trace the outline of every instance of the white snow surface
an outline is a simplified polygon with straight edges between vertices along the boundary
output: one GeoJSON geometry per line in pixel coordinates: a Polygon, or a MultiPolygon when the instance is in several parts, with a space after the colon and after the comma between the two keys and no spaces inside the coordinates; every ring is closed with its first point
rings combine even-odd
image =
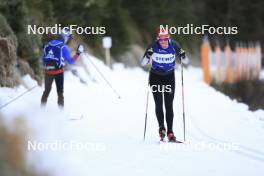
{"type": "MultiPolygon", "coordinates": [[[[90,72],[90,77],[81,66],[72,66],[77,72],[79,77],[74,76],[71,71],[66,71],[64,85],[65,111],[58,109],[55,82],[45,110],[40,108],[40,100],[44,87],[37,87],[12,103],[0,110],[0,114],[6,124],[12,127],[12,123],[17,117],[25,120],[29,133],[26,138],[25,149],[27,153],[29,162],[41,170],[47,171],[53,176],[123,175],[129,176],[140,175],[158,176],[163,175],[169,176],[176,175],[186,176],[197,175],[207,176],[216,175],[248,175],[261,176],[264,172],[264,110],[252,112],[248,110],[248,106],[233,100],[205,84],[202,80],[202,74],[201,69],[191,67],[184,70],[186,134],[186,144],[159,143],[158,126],[155,114],[155,109],[152,94],[149,98],[149,102],[146,139],[143,141],[148,74],[140,68],[126,68],[121,64],[115,64],[112,71],[108,68],[98,59],[87,54],[81,58],[90,72]],[[48,143],[69,145],[73,144],[86,145],[86,148],[75,148],[71,150],[49,147],[43,151],[43,145],[48,143]],[[94,63],[121,96],[119,99],[90,62],[89,59],[94,63]],[[34,141],[39,143],[39,151],[28,150],[29,143],[34,141]],[[70,120],[68,119],[84,116],[79,120],[70,120]],[[80,83],[80,78],[86,82],[86,84],[80,83]],[[230,148],[223,148],[226,146],[233,146],[230,148]]],[[[176,69],[176,92],[174,102],[174,132],[178,140],[183,141],[182,101],[181,94],[181,71],[176,69]]],[[[16,88],[0,88],[0,105],[4,104],[37,84],[28,75],[24,79],[26,86],[20,86],[16,88]]]]}

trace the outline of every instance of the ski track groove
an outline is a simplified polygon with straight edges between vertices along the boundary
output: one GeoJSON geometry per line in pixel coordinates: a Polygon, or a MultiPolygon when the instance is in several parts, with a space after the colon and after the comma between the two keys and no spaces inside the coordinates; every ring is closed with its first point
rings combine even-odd
{"type": "MultiPolygon", "coordinates": [[[[260,151],[246,147],[242,145],[238,144],[235,145],[238,146],[240,150],[229,150],[229,151],[240,155],[245,156],[251,159],[253,159],[264,163],[264,153],[260,151]],[[253,154],[251,153],[254,153],[261,156],[261,157],[256,156],[253,154]]],[[[201,129],[193,118],[193,117],[189,115],[191,124],[192,122],[192,124],[197,130],[201,135],[208,139],[209,139],[210,142],[231,143],[230,141],[221,140],[210,136],[210,135],[207,134],[202,130],[201,129]]]]}

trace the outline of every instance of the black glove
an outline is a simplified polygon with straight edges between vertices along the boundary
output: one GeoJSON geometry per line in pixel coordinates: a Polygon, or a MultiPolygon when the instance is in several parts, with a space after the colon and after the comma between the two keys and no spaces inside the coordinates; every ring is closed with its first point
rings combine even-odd
{"type": "Polygon", "coordinates": [[[185,59],[186,57],[185,51],[182,49],[181,48],[179,52],[179,56],[181,59],[185,59]]]}
{"type": "Polygon", "coordinates": [[[147,58],[150,58],[151,57],[153,53],[153,49],[151,48],[148,49],[146,54],[147,58]]]}

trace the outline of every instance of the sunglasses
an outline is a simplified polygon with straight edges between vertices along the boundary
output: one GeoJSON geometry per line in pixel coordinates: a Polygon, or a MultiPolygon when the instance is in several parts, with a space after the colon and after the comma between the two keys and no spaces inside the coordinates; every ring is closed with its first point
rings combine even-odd
{"type": "Polygon", "coordinates": [[[168,38],[163,38],[165,39],[158,39],[159,42],[165,42],[169,40],[168,38]]]}

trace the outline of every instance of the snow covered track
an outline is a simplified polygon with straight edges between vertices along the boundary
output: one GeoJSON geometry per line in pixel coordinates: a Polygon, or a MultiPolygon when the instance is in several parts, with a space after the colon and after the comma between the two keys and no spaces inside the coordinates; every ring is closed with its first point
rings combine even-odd
{"type": "Polygon", "coordinates": [[[36,85],[32,87],[27,90],[19,95],[15,97],[9,101],[1,105],[0,104],[0,109],[1,109],[7,106],[15,101],[23,96],[31,91],[39,85],[36,85]]]}
{"type": "MultiPolygon", "coordinates": [[[[30,135],[27,140],[45,143],[50,142],[88,144],[88,149],[66,151],[58,149],[56,150],[30,151],[28,157],[31,162],[38,163],[37,168],[48,170],[55,176],[119,175],[124,174],[128,176],[141,175],[149,175],[153,176],[172,175],[192,176],[193,174],[205,176],[218,175],[248,175],[261,176],[264,171],[264,121],[264,112],[260,110],[255,112],[249,112],[247,106],[232,100],[211,88],[202,82],[200,69],[192,68],[184,70],[186,121],[186,137],[187,141],[185,144],[159,143],[158,131],[153,98],[150,93],[149,101],[148,120],[145,143],[142,139],[144,127],[148,74],[139,68],[126,68],[121,64],[115,64],[113,70],[108,69],[103,63],[92,56],[87,57],[83,56],[82,61],[84,65],[71,67],[77,71],[69,71],[65,73],[65,112],[60,111],[57,107],[57,96],[54,86],[45,110],[40,108],[40,97],[43,90],[42,86],[36,88],[2,109],[0,113],[6,124],[11,126],[14,119],[18,117],[26,120],[30,135]],[[87,59],[91,59],[105,77],[122,97],[122,99],[118,99],[99,73],[87,59]],[[210,148],[210,145],[216,145],[220,143],[234,144],[237,146],[236,150],[225,150],[223,146],[218,149],[210,148]],[[68,120],[72,117],[84,117],[80,119],[68,120]],[[86,73],[89,68],[90,76],[86,73]],[[198,145],[205,142],[205,146],[198,145]]],[[[176,91],[174,105],[174,111],[175,117],[174,128],[177,139],[183,141],[183,131],[181,97],[180,71],[176,70],[176,91]]],[[[21,86],[14,89],[0,88],[0,104],[4,104],[27,90],[21,86]]],[[[27,87],[35,86],[35,82],[26,78],[27,87]]]]}
{"type": "MultiPolygon", "coordinates": [[[[251,159],[257,160],[263,162],[264,162],[264,153],[261,151],[256,150],[245,146],[240,144],[235,144],[238,148],[235,150],[229,150],[232,152],[236,153],[240,155],[242,155],[251,159]]],[[[232,143],[232,141],[228,141],[217,139],[205,133],[195,122],[191,116],[190,117],[189,119],[193,125],[201,135],[205,137],[207,140],[208,141],[215,143],[224,143],[229,144],[227,143],[232,143]]]]}

